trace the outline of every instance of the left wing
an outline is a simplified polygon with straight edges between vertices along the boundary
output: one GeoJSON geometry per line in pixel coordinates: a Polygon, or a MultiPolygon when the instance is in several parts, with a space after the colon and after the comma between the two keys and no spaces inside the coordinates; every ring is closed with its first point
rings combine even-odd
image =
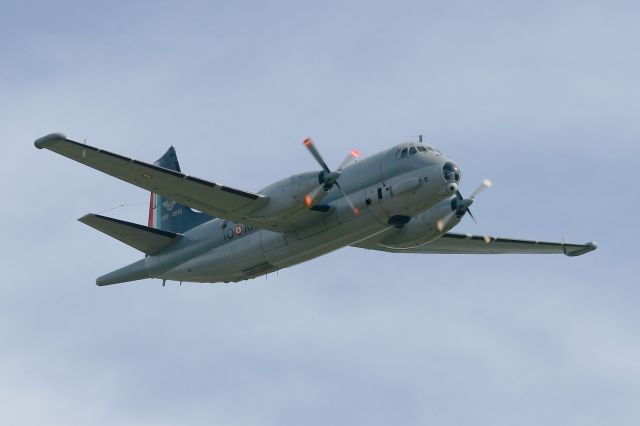
{"type": "Polygon", "coordinates": [[[469,254],[563,254],[574,257],[596,250],[597,246],[593,241],[586,244],[570,244],[554,242],[548,242],[491,237],[486,237],[467,234],[446,233],[436,240],[413,248],[401,249],[379,243],[376,239],[366,240],[353,245],[356,247],[395,253],[412,253],[469,254]]]}
{"type": "Polygon", "coordinates": [[[116,154],[67,139],[63,134],[55,133],[43,137],[35,141],[35,146],[40,149],[47,149],[132,184],[211,215],[238,222],[251,224],[270,229],[277,229],[279,225],[265,221],[252,221],[247,217],[248,213],[257,210],[268,202],[269,198],[262,195],[249,192],[183,174],[178,172],[135,160],[116,154]]]}

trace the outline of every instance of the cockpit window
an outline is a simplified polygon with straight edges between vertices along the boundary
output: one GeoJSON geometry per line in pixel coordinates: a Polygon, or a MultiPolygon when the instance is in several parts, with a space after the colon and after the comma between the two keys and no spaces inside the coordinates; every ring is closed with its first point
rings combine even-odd
{"type": "Polygon", "coordinates": [[[408,148],[400,148],[396,153],[396,158],[399,159],[403,159],[408,157],[408,148]]]}
{"type": "Polygon", "coordinates": [[[414,155],[420,152],[427,152],[431,149],[430,148],[426,148],[422,146],[416,146],[412,145],[403,148],[399,148],[396,152],[396,158],[399,159],[404,159],[414,155]]]}

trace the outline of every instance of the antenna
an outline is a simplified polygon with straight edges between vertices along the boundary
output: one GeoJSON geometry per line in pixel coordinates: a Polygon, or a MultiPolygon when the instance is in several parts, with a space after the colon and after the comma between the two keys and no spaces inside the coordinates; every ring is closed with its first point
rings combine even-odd
{"type": "Polygon", "coordinates": [[[418,136],[418,140],[421,144],[423,141],[423,136],[424,135],[420,134],[418,136]]]}

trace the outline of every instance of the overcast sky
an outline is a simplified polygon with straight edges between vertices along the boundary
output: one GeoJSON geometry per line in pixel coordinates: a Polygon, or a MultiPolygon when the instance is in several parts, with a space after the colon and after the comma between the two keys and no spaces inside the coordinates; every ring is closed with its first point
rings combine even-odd
{"type": "Polygon", "coordinates": [[[640,52],[639,6],[634,1],[438,2],[167,1],[39,2],[3,1],[0,22],[0,132],[3,159],[0,177],[5,198],[0,301],[0,423],[10,425],[326,425],[330,424],[631,425],[640,424],[640,325],[637,268],[640,150],[640,52]],[[395,255],[348,248],[267,277],[235,285],[162,284],[156,279],[99,289],[94,278],[142,257],[138,252],[75,221],[87,212],[98,212],[145,224],[148,193],[34,146],[33,140],[52,131],[143,161],[154,161],[173,143],[185,172],[254,192],[274,180],[317,166],[300,142],[311,135],[329,164],[337,165],[353,147],[368,155],[420,134],[462,166],[462,193],[470,193],[484,177],[495,183],[473,204],[479,227],[465,218],[457,230],[510,237],[599,243],[599,250],[584,257],[395,255]]]}

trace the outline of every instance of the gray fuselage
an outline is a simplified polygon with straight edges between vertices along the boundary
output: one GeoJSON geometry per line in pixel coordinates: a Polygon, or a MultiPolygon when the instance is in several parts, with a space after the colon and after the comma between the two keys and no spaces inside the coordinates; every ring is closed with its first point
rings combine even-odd
{"type": "MultiPolygon", "coordinates": [[[[460,177],[458,172],[455,176],[443,174],[443,166],[450,161],[434,148],[421,144],[403,144],[365,158],[345,168],[339,183],[360,211],[358,215],[354,214],[347,201],[334,186],[322,200],[322,206],[329,207],[328,211],[317,212],[317,220],[285,232],[276,232],[215,218],[186,232],[180,241],[163,251],[98,279],[99,283],[119,279],[119,275],[138,271],[139,278],[145,277],[194,282],[235,282],[256,277],[303,262],[382,233],[392,236],[400,231],[397,221],[404,224],[413,217],[436,207],[448,210],[448,199],[456,192],[460,177]]],[[[260,193],[272,193],[279,189],[298,185],[307,186],[317,185],[318,171],[295,175],[266,187],[260,193]]],[[[307,208],[300,203],[300,210],[307,208]]]]}

